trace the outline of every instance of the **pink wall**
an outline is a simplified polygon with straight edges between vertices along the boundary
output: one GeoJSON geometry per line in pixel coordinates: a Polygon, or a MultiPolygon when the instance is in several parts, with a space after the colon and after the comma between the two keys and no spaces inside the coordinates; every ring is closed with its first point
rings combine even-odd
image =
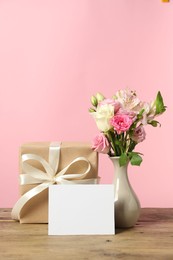
{"type": "MultiPolygon", "coordinates": [[[[158,90],[161,91],[168,109],[160,119],[162,127],[157,129],[147,126],[147,140],[137,148],[144,154],[143,166],[130,168],[130,180],[141,201],[142,207],[173,207],[173,172],[172,145],[173,121],[172,117],[173,105],[173,30],[173,1],[169,3],[163,3],[159,0],[115,0],[33,0],[28,1],[16,0],[0,0],[0,7],[0,134],[0,207],[11,207],[18,198],[18,149],[21,143],[29,141],[70,140],[90,141],[98,131],[93,120],[89,115],[87,110],[90,105],[90,96],[98,91],[109,97],[121,88],[129,87],[137,90],[141,99],[148,101],[154,98],[158,90]]],[[[102,155],[100,159],[100,174],[103,183],[111,183],[113,175],[113,168],[107,157],[102,155]]]]}

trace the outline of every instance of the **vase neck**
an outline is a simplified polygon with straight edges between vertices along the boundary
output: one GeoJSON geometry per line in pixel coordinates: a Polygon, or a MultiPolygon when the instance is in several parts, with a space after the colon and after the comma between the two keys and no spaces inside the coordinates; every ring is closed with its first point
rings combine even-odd
{"type": "Polygon", "coordinates": [[[114,175],[113,182],[115,186],[119,188],[119,186],[123,185],[123,186],[127,188],[130,187],[131,187],[129,182],[128,175],[128,162],[126,165],[122,166],[119,165],[119,157],[110,157],[111,160],[113,164],[114,168],[114,175]]]}
{"type": "Polygon", "coordinates": [[[114,166],[114,168],[118,170],[118,172],[127,172],[127,168],[129,163],[128,161],[124,166],[120,166],[119,161],[119,157],[110,157],[110,159],[112,162],[114,166]]]}
{"type": "Polygon", "coordinates": [[[126,165],[122,166],[119,165],[119,157],[110,157],[111,160],[113,164],[114,168],[114,181],[115,183],[117,179],[127,182],[129,182],[128,177],[128,162],[126,165]]]}

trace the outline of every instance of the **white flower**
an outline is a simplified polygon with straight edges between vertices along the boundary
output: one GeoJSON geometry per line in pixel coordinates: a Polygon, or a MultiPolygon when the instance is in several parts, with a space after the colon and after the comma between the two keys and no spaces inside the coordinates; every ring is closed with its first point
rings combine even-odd
{"type": "Polygon", "coordinates": [[[105,132],[111,129],[112,127],[111,123],[110,125],[110,120],[114,115],[114,106],[110,104],[104,104],[106,105],[98,106],[96,112],[92,112],[91,114],[95,120],[98,128],[100,131],[105,132]]]}
{"type": "Polygon", "coordinates": [[[140,102],[137,107],[136,106],[134,110],[138,112],[139,112],[144,109],[144,112],[143,112],[141,121],[143,125],[147,125],[148,122],[153,120],[155,116],[156,110],[155,105],[154,107],[154,102],[149,103],[145,102],[140,102]]]}
{"type": "Polygon", "coordinates": [[[124,89],[126,90],[121,90],[117,91],[115,96],[117,100],[121,103],[124,109],[131,110],[135,108],[140,102],[139,98],[137,96],[135,91],[132,91],[128,89],[124,89]]]}

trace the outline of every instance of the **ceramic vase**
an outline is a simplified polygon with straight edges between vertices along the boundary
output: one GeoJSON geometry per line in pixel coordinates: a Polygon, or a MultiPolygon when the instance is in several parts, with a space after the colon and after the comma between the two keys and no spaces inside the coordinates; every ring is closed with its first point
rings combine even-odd
{"type": "Polygon", "coordinates": [[[124,166],[120,166],[119,163],[119,157],[109,157],[112,162],[114,166],[114,180],[113,182],[115,190],[115,199],[114,203],[115,207],[115,227],[118,228],[126,228],[133,227],[136,223],[139,217],[140,213],[140,203],[129,181],[128,174],[128,163],[124,166]]]}

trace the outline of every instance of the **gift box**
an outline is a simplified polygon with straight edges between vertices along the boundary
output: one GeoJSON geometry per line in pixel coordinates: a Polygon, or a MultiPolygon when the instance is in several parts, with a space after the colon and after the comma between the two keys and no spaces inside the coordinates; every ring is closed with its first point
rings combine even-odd
{"type": "Polygon", "coordinates": [[[61,185],[62,184],[94,184],[98,183],[98,154],[91,149],[91,143],[71,142],[36,142],[34,143],[29,143],[23,144],[20,148],[19,159],[20,191],[21,197],[14,206],[12,212],[12,218],[20,221],[20,223],[48,223],[48,187],[53,184],[61,185]]]}

